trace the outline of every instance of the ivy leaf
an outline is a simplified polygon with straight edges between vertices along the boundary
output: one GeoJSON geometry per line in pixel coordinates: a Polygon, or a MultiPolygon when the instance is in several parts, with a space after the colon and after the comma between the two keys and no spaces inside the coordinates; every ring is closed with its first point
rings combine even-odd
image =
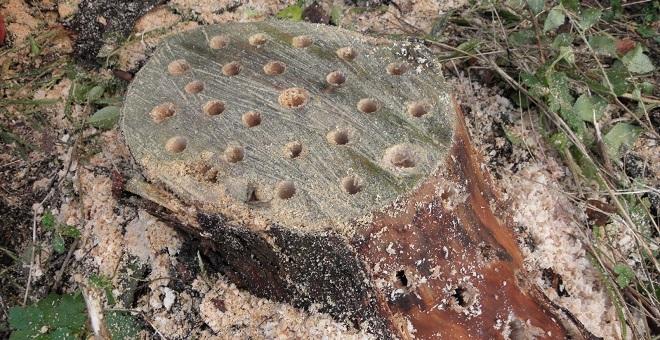
{"type": "Polygon", "coordinates": [[[136,339],[141,329],[134,316],[127,312],[117,311],[111,311],[105,314],[105,319],[107,327],[113,340],[125,340],[136,339]]]}
{"type": "Polygon", "coordinates": [[[586,30],[593,26],[600,18],[602,15],[602,10],[592,8],[588,8],[583,10],[580,16],[578,23],[579,27],[583,30],[586,30]]]}
{"type": "Polygon", "coordinates": [[[56,224],[55,218],[51,211],[48,211],[42,216],[41,223],[45,228],[45,229],[50,231],[54,229],[56,224]]]}
{"type": "Polygon", "coordinates": [[[651,72],[655,70],[655,68],[650,58],[646,55],[643,52],[642,46],[639,43],[636,47],[624,55],[621,60],[629,71],[636,74],[642,74],[651,72]]]}
{"type": "Polygon", "coordinates": [[[616,53],[616,45],[615,40],[611,37],[604,35],[598,35],[596,36],[592,36],[588,38],[588,42],[591,47],[598,53],[610,56],[614,56],[616,53]]]}
{"type": "Polygon", "coordinates": [[[61,229],[60,231],[62,235],[67,237],[74,238],[74,239],[79,237],[81,233],[80,232],[75,226],[66,225],[62,225],[61,229]]]}
{"type": "Polygon", "coordinates": [[[602,117],[603,111],[606,105],[605,101],[598,100],[594,98],[587,94],[582,94],[576,101],[573,107],[574,113],[583,120],[586,121],[592,122],[602,117]]]}
{"type": "Polygon", "coordinates": [[[576,63],[575,62],[575,56],[571,47],[567,46],[561,46],[559,49],[560,53],[557,59],[557,61],[563,59],[570,64],[576,63]]]}
{"type": "Polygon", "coordinates": [[[612,127],[603,138],[603,141],[607,147],[609,156],[616,159],[620,157],[622,147],[628,148],[632,146],[642,131],[642,128],[628,123],[621,122],[612,127]]]}
{"type": "Polygon", "coordinates": [[[539,98],[544,96],[548,91],[547,87],[534,75],[532,74],[523,73],[521,76],[523,82],[527,87],[529,89],[529,93],[533,96],[539,98]]]}
{"type": "Polygon", "coordinates": [[[9,324],[11,328],[15,330],[10,337],[12,339],[30,339],[34,338],[43,339],[59,339],[66,334],[68,338],[78,338],[84,331],[87,318],[84,301],[80,294],[65,294],[63,295],[51,294],[31,306],[23,307],[12,307],[9,311],[9,324]],[[42,332],[45,328],[46,333],[42,332]]]}
{"type": "Polygon", "coordinates": [[[545,21],[543,31],[545,33],[549,31],[553,30],[557,28],[563,24],[565,20],[565,15],[563,11],[563,6],[555,6],[548,14],[545,21]]]}
{"type": "Polygon", "coordinates": [[[59,254],[63,253],[66,250],[65,245],[65,241],[62,236],[58,233],[53,234],[52,245],[54,251],[59,254]]]}
{"type": "Polygon", "coordinates": [[[549,107],[552,111],[564,113],[572,113],[573,100],[574,100],[570,93],[568,85],[568,78],[564,72],[551,72],[547,77],[549,91],[548,96],[549,107]]]}
{"type": "Polygon", "coordinates": [[[105,91],[105,88],[101,85],[97,85],[93,87],[86,93],[86,99],[91,102],[93,102],[101,98],[101,97],[105,91]]]}
{"type": "Polygon", "coordinates": [[[513,46],[529,45],[535,43],[536,39],[536,36],[534,31],[530,29],[524,29],[520,30],[516,30],[509,35],[509,40],[513,46]]]}
{"type": "Polygon", "coordinates": [[[545,0],[527,0],[527,3],[530,9],[534,15],[537,15],[542,12],[544,8],[545,0]]]}
{"type": "MultiPolygon", "coordinates": [[[[629,88],[629,84],[627,80],[628,73],[625,67],[622,63],[617,61],[605,72],[608,79],[612,86],[615,95],[619,96],[626,92],[629,88]]],[[[604,78],[602,84],[608,88],[609,88],[604,78]]]]}
{"type": "Polygon", "coordinates": [[[120,108],[116,106],[107,106],[97,111],[90,117],[89,122],[94,127],[102,129],[111,129],[118,122],[119,118],[120,108]]]}
{"type": "Polygon", "coordinates": [[[574,41],[574,37],[570,34],[566,33],[559,33],[555,38],[551,46],[556,49],[558,49],[562,47],[566,47],[570,46],[573,42],[574,41]]]}
{"type": "Polygon", "coordinates": [[[633,270],[627,265],[623,264],[616,264],[613,269],[614,273],[617,274],[616,282],[621,288],[625,288],[629,286],[632,281],[635,277],[633,270]]]}

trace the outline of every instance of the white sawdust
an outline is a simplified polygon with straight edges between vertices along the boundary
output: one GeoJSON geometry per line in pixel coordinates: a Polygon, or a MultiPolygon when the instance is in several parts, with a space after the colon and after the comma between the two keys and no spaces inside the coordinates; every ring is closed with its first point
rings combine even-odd
{"type": "Polygon", "coordinates": [[[196,286],[205,294],[200,307],[200,312],[205,323],[213,330],[201,337],[209,339],[214,338],[232,339],[241,338],[276,339],[374,339],[374,337],[363,331],[358,332],[332,319],[329,315],[317,312],[312,308],[310,312],[302,311],[288,305],[257,298],[220,279],[216,281],[212,287],[206,287],[203,283],[197,282],[196,286]]]}

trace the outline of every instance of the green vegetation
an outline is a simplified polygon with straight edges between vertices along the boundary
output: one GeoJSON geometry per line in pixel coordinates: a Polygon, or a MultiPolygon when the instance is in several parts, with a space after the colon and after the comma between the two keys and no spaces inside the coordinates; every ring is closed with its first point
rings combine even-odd
{"type": "Polygon", "coordinates": [[[9,321],[10,327],[14,330],[9,339],[64,339],[79,338],[85,331],[85,326],[87,319],[85,312],[85,306],[83,298],[81,294],[67,294],[63,295],[51,294],[32,305],[25,307],[13,307],[9,309],[9,321]]]}
{"type": "MultiPolygon", "coordinates": [[[[651,213],[650,197],[660,195],[648,178],[626,174],[626,153],[642,135],[655,140],[659,138],[657,116],[654,122],[652,114],[660,109],[656,69],[651,56],[659,54],[657,24],[660,1],[648,1],[627,5],[617,1],[605,3],[568,0],[546,2],[541,0],[510,0],[506,1],[474,1],[466,12],[452,12],[439,19],[430,35],[420,35],[432,45],[444,51],[439,56],[440,61],[453,67],[465,66],[489,70],[519,108],[533,116],[534,129],[554,148],[573,175],[566,187],[574,200],[590,209],[606,215],[607,222],[584,226],[583,235],[578,236],[587,246],[593,263],[601,272],[604,285],[609,288],[621,320],[624,337],[631,335],[638,339],[653,333],[647,327],[646,334],[639,334],[636,329],[623,326],[636,312],[646,316],[651,323],[660,321],[658,276],[660,272],[657,247],[658,222],[651,213]],[[613,222],[621,225],[634,237],[640,262],[633,266],[628,254],[621,253],[608,225],[613,222]],[[592,204],[593,200],[604,202],[612,211],[607,212],[592,204]]],[[[506,138],[517,146],[525,141],[505,130],[506,138]]],[[[534,154],[541,160],[547,155],[534,154]]]]}

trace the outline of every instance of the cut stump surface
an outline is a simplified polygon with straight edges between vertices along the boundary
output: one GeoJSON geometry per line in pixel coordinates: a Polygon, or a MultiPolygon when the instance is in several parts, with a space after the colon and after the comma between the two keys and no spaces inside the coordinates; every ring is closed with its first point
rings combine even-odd
{"type": "Polygon", "coordinates": [[[589,336],[572,317],[550,303],[525,276],[520,252],[507,217],[494,214],[506,210],[481,167],[470,144],[459,108],[453,103],[434,59],[422,45],[371,38],[333,27],[278,21],[203,27],[173,36],[164,43],[136,76],[128,92],[120,126],[135,161],[150,184],[133,179],[127,188],[152,202],[150,211],[195,237],[209,265],[251,293],[303,307],[318,303],[322,310],[384,338],[526,338],[556,338],[589,336]]]}

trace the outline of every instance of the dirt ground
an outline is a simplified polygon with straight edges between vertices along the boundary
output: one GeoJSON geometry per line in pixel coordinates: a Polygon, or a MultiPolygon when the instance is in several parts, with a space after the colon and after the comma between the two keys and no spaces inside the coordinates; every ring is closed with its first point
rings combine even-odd
{"type": "MultiPolygon", "coordinates": [[[[185,237],[139,208],[124,203],[120,192],[126,178],[135,173],[117,127],[99,128],[89,125],[90,115],[105,106],[120,106],[126,86],[164,36],[202,25],[268,19],[293,2],[286,1],[180,0],[163,1],[3,0],[0,9],[8,33],[0,50],[0,255],[0,338],[8,335],[7,315],[8,307],[37,301],[49,292],[69,292],[88,286],[91,273],[109,278],[116,303],[112,308],[129,310],[140,317],[143,337],[184,338],[371,338],[369,334],[333,320],[330,316],[254,297],[227,282],[222,276],[205,273],[194,249],[186,247],[185,237]],[[81,235],[56,240],[57,230],[45,228],[42,218],[51,213],[58,226],[73,226],[81,235]],[[99,96],[89,94],[93,87],[101,88],[99,96]]],[[[444,73],[466,113],[469,129],[488,169],[511,207],[510,213],[518,226],[527,266],[535,281],[554,302],[570,311],[595,335],[609,339],[621,336],[616,311],[586,253],[581,227],[589,222],[585,207],[575,204],[568,189],[567,169],[533,129],[534,113],[515,106],[501,87],[481,70],[449,63],[444,73]],[[523,143],[511,143],[511,134],[523,143]]],[[[368,34],[397,35],[410,34],[410,26],[427,33],[446,11],[459,11],[467,6],[467,0],[439,1],[371,1],[321,2],[320,12],[341,9],[341,26],[368,34]]],[[[632,152],[641,170],[658,179],[660,163],[651,161],[660,153],[653,141],[641,139],[632,152]]],[[[634,243],[621,225],[609,224],[622,252],[634,253],[634,243]]],[[[321,15],[319,21],[331,20],[321,15]]]]}

